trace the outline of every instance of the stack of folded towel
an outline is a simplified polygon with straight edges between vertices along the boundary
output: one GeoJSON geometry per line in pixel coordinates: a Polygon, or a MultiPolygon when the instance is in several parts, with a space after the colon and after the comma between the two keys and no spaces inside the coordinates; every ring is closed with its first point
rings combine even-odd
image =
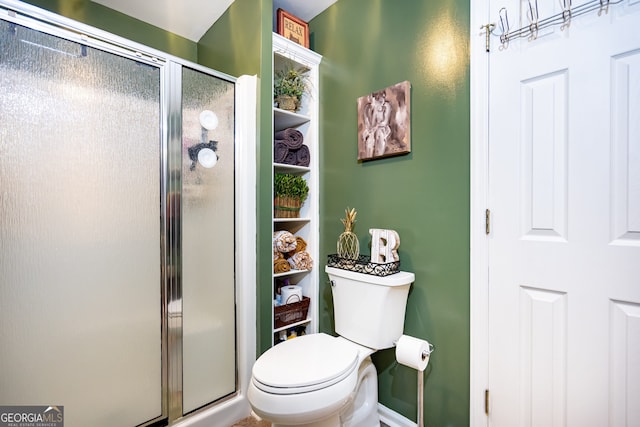
{"type": "Polygon", "coordinates": [[[300,236],[295,236],[291,233],[287,231],[281,230],[273,233],[273,255],[274,273],[282,273],[292,270],[311,270],[313,267],[313,261],[306,249],[307,243],[300,236]]]}
{"type": "Polygon", "coordinates": [[[302,133],[296,129],[292,128],[288,128],[283,130],[276,132],[274,136],[274,162],[305,167],[309,166],[310,162],[310,154],[308,146],[304,145],[303,141],[304,139],[302,133]]]}

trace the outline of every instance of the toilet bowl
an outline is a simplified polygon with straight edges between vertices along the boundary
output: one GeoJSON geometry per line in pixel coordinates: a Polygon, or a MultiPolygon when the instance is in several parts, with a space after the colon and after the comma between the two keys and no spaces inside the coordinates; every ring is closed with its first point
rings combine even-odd
{"type": "Polygon", "coordinates": [[[377,411],[377,373],[370,356],[377,350],[392,347],[394,342],[402,335],[407,296],[409,288],[414,279],[413,273],[400,272],[388,277],[380,277],[327,267],[332,287],[337,337],[322,333],[306,335],[280,343],[268,350],[255,361],[247,396],[254,412],[274,426],[337,427],[369,427],[380,426],[377,411]],[[355,308],[353,301],[359,301],[355,308]]]}
{"type": "Polygon", "coordinates": [[[335,426],[340,425],[339,416],[352,402],[359,378],[358,374],[362,359],[360,346],[339,337],[335,337],[322,333],[302,336],[282,343],[268,350],[256,361],[248,391],[248,397],[255,413],[264,419],[271,421],[274,425],[335,426]]]}

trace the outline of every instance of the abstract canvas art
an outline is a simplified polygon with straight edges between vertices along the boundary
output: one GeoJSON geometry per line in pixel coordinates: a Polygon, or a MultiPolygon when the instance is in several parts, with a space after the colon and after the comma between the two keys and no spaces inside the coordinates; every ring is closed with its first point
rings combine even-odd
{"type": "Polygon", "coordinates": [[[358,117],[358,159],[363,161],[409,153],[411,149],[410,128],[410,94],[411,86],[409,81],[405,81],[361,97],[357,99],[358,117]]]}

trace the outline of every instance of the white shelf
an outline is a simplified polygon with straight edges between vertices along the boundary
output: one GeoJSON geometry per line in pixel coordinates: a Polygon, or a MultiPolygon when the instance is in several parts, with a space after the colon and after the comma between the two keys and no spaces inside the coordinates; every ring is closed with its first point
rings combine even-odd
{"type": "Polygon", "coordinates": [[[273,218],[274,223],[293,223],[291,224],[300,223],[307,223],[311,221],[311,218],[273,218]]]}
{"type": "Polygon", "coordinates": [[[302,174],[311,171],[311,168],[307,167],[287,164],[278,163],[274,163],[273,166],[276,172],[287,173],[298,174],[302,174]]]}
{"type": "Polygon", "coordinates": [[[273,329],[273,333],[278,333],[278,332],[292,328],[303,325],[307,324],[312,321],[310,320],[312,319],[308,318],[307,319],[297,322],[287,325],[283,327],[273,329]]]}
{"type": "Polygon", "coordinates": [[[291,112],[273,107],[273,133],[289,128],[295,128],[303,134],[304,144],[309,148],[310,162],[309,166],[299,166],[273,162],[272,173],[289,173],[303,177],[309,186],[309,195],[301,208],[301,218],[272,218],[272,231],[286,230],[303,239],[307,244],[306,249],[313,261],[313,268],[309,270],[293,270],[284,273],[272,274],[272,283],[274,298],[276,286],[285,280],[302,287],[303,294],[311,299],[306,319],[276,329],[272,310],[272,345],[277,343],[279,332],[291,329],[304,329],[304,333],[318,333],[318,305],[320,273],[319,246],[319,188],[318,159],[319,155],[318,110],[319,65],[321,60],[320,55],[292,42],[277,34],[273,34],[273,73],[292,64],[297,68],[306,68],[311,90],[309,95],[302,97],[300,112],[291,112]]]}
{"type": "Polygon", "coordinates": [[[297,127],[312,120],[309,116],[284,110],[275,107],[273,108],[274,118],[274,131],[279,131],[288,128],[297,127]]]}
{"type": "Polygon", "coordinates": [[[273,275],[274,278],[285,278],[297,275],[298,274],[303,275],[308,273],[312,270],[297,270],[293,269],[289,271],[282,273],[278,273],[273,275]]]}

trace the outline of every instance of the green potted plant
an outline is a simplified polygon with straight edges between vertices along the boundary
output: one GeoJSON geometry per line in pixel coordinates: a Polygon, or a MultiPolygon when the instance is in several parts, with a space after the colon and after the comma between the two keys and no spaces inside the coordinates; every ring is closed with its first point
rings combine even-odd
{"type": "Polygon", "coordinates": [[[298,218],[302,204],[307,198],[309,189],[306,180],[300,176],[287,173],[276,173],[274,176],[274,217],[279,218],[298,218]]]}
{"type": "Polygon", "coordinates": [[[290,111],[298,111],[301,104],[300,102],[303,95],[308,92],[308,76],[306,70],[301,68],[296,68],[292,66],[285,69],[279,70],[275,73],[274,80],[274,99],[278,104],[279,108],[290,111]]]}

